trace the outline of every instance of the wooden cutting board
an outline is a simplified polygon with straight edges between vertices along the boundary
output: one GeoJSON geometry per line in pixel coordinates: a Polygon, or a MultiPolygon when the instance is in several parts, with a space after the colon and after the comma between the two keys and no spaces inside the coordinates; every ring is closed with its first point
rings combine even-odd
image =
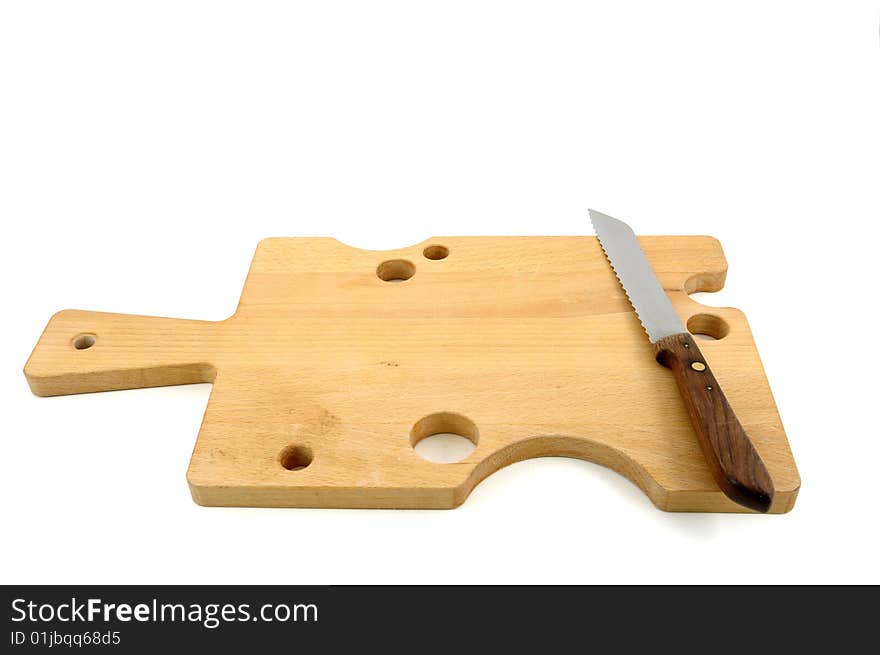
{"type": "MultiPolygon", "coordinates": [[[[213,381],[213,388],[189,467],[188,480],[194,500],[202,505],[384,508],[452,508],[462,503],[480,480],[510,463],[538,456],[580,457],[612,468],[639,486],[659,508],[672,511],[744,512],[717,488],[702,455],[671,372],[655,362],[651,346],[594,237],[442,237],[396,251],[361,251],[329,238],[269,238],[258,245],[236,313],[224,321],[212,322],[66,310],[52,316],[24,371],[34,394],[45,396],[213,381]],[[420,439],[438,432],[458,432],[476,443],[475,451],[458,463],[424,461],[412,448],[420,439]]],[[[801,482],[745,316],[738,309],[705,307],[689,299],[688,292],[720,290],[728,268],[719,242],[711,237],[640,237],[645,252],[689,331],[715,336],[699,345],[775,481],[773,513],[792,509],[801,482]]]]}

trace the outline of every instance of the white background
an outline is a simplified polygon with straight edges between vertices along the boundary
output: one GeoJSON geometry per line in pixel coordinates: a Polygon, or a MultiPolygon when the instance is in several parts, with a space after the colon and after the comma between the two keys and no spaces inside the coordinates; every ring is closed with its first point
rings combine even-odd
{"type": "Polygon", "coordinates": [[[5,583],[879,582],[876,491],[880,436],[876,421],[877,225],[880,214],[880,11],[876,2],[395,2],[4,2],[0,11],[0,270],[3,279],[2,418],[0,579],[5,583]],[[377,511],[202,508],[190,500],[184,474],[210,390],[208,385],[51,398],[32,397],[21,369],[51,313],[73,308],[219,320],[233,312],[257,240],[267,236],[328,235],[365,249],[402,247],[438,234],[589,234],[588,206],[625,218],[642,234],[712,234],[721,240],[731,266],[726,290],[699,300],[747,312],[804,481],[796,509],[782,516],[668,514],[658,510],[628,481],[591,463],[557,458],[523,462],[494,474],[454,511],[377,511]]]}

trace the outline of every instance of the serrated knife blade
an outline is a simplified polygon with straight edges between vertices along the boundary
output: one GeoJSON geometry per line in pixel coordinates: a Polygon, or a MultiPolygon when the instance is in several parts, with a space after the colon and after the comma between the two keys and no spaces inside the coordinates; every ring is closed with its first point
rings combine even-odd
{"type": "Polygon", "coordinates": [[[767,512],[772,504],[774,486],[767,468],[727,400],[692,336],[687,331],[646,257],[632,229],[624,222],[597,211],[589,210],[590,218],[604,252],[653,345],[657,361],[672,370],[703,454],[718,486],[734,502],[760,512],[767,512]]]}
{"type": "Polygon", "coordinates": [[[644,254],[631,228],[625,223],[600,212],[589,210],[590,218],[601,245],[613,269],[647,333],[651,343],[655,343],[665,336],[687,332],[685,328],[644,254]]]}

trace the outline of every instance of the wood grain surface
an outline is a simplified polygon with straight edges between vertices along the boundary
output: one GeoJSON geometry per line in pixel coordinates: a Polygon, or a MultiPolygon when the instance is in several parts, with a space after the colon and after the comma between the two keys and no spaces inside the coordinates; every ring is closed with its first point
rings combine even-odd
{"type": "MultiPolygon", "coordinates": [[[[194,500],[204,505],[391,508],[450,508],[461,504],[479,481],[512,462],[539,456],[570,456],[600,463],[631,479],[661,510],[748,512],[725,496],[714,481],[671,373],[659,363],[595,237],[443,237],[394,251],[360,251],[328,238],[270,238],[259,243],[236,314],[221,322],[209,322],[68,310],[53,315],[26,365],[25,374],[34,393],[45,396],[213,381],[213,388],[187,474],[194,500]],[[421,438],[438,432],[459,432],[477,445],[461,462],[440,464],[423,460],[412,448],[421,438]]],[[[771,513],[790,511],[799,490],[799,476],[745,316],[735,308],[707,308],[689,299],[688,292],[720,290],[727,267],[719,242],[709,237],[640,237],[640,243],[688,329],[722,338],[699,343],[776,485],[771,513]]]]}

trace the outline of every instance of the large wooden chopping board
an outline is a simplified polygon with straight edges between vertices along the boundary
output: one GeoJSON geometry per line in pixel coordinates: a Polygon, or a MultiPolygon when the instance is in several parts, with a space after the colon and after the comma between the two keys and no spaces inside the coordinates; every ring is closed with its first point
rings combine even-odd
{"type": "MultiPolygon", "coordinates": [[[[188,470],[188,479],[194,500],[203,505],[385,508],[450,508],[459,505],[482,479],[511,462],[539,456],[577,456],[609,467],[635,482],[661,510],[748,512],[722,495],[709,473],[670,371],[657,364],[647,338],[594,237],[443,237],[397,251],[356,250],[330,238],[271,238],[259,242],[236,314],[224,321],[211,322],[68,310],[53,315],[24,369],[33,393],[45,396],[203,382],[214,385],[188,470]],[[414,441],[436,432],[458,432],[478,443],[476,449],[461,462],[442,464],[426,461],[413,450],[414,441]]],[[[722,337],[699,345],[775,481],[776,493],[772,513],[791,510],[801,482],[745,316],[738,310],[709,308],[691,301],[688,292],[720,290],[728,268],[720,245],[713,237],[640,237],[644,251],[689,330],[722,337]]]]}

